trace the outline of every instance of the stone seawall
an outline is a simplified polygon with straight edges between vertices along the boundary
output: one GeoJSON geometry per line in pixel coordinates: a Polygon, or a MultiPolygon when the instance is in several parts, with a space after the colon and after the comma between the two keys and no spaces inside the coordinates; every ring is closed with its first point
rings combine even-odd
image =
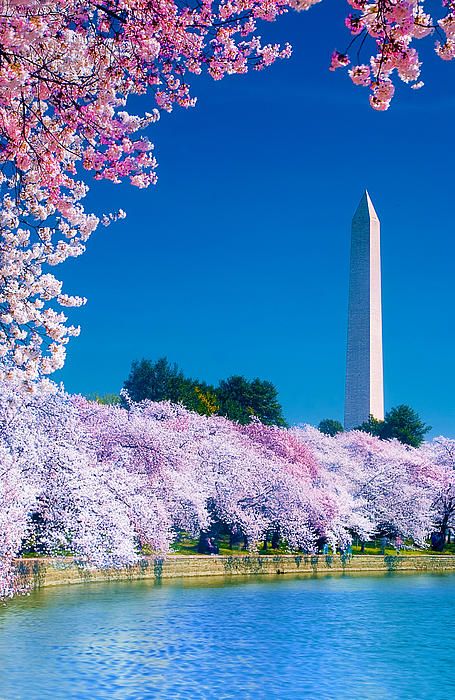
{"type": "Polygon", "coordinates": [[[235,556],[177,555],[170,555],[165,558],[149,557],[142,560],[139,564],[119,570],[111,569],[88,570],[80,567],[72,558],[42,558],[17,560],[16,565],[18,573],[26,587],[33,589],[59,585],[121,580],[137,580],[148,579],[156,581],[189,577],[216,576],[302,574],[311,576],[337,574],[359,574],[402,572],[455,572],[455,555],[387,556],[357,555],[349,558],[320,555],[239,555],[235,556]]]}

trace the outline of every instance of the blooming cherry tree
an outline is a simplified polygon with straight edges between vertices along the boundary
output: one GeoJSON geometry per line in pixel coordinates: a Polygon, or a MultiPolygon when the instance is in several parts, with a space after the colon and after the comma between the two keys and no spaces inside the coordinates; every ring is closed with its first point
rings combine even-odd
{"type": "Polygon", "coordinates": [[[434,546],[439,549],[443,549],[449,529],[455,527],[455,441],[441,436],[428,443],[424,444],[421,449],[423,460],[421,478],[425,480],[428,486],[431,500],[431,510],[434,526],[437,531],[433,534],[434,546]]]}
{"type": "Polygon", "coordinates": [[[336,437],[329,436],[308,425],[303,428],[292,429],[296,436],[311,452],[319,465],[319,478],[323,492],[330,494],[335,507],[333,517],[332,533],[330,539],[333,549],[338,544],[344,545],[350,542],[354,534],[364,541],[373,535],[375,526],[364,495],[353,477],[352,461],[347,451],[336,437]]]}
{"type": "Polygon", "coordinates": [[[410,538],[423,546],[431,530],[431,499],[421,472],[425,459],[422,451],[402,444],[395,440],[384,441],[360,431],[341,433],[333,437],[321,434],[314,428],[306,427],[301,437],[312,449],[316,457],[325,468],[326,489],[334,491],[339,521],[347,530],[364,539],[380,532],[392,531],[404,538],[410,538]]]}
{"type": "Polygon", "coordinates": [[[37,384],[33,393],[26,393],[12,382],[0,383],[0,522],[1,526],[0,551],[1,596],[18,588],[11,562],[29,539],[39,542],[41,550],[50,554],[69,552],[84,566],[121,566],[136,561],[142,551],[167,552],[178,531],[184,530],[195,537],[217,520],[245,536],[252,548],[272,529],[277,529],[290,547],[313,551],[317,538],[330,532],[335,507],[330,493],[324,492],[318,482],[318,468],[308,448],[301,445],[286,431],[255,425],[251,432],[221,417],[200,415],[167,403],[145,402],[125,408],[101,405],[68,395],[51,383],[37,384]]]}
{"type": "Polygon", "coordinates": [[[347,16],[346,25],[352,35],[352,39],[347,50],[342,52],[335,50],[332,55],[330,69],[347,68],[354,84],[371,88],[370,103],[374,109],[382,111],[387,110],[395,93],[394,80],[398,79],[416,89],[422,88],[424,83],[420,80],[421,64],[416,42],[431,35],[436,34],[435,51],[444,60],[452,60],[455,56],[455,6],[452,0],[442,0],[442,16],[435,20],[428,12],[429,0],[379,0],[375,3],[364,0],[347,0],[354,11],[347,16]],[[376,51],[367,62],[360,63],[362,50],[368,56],[369,51],[368,42],[376,46],[376,51]],[[356,57],[355,63],[350,59],[353,53],[356,57]]]}
{"type": "MultiPolygon", "coordinates": [[[[318,0],[203,0],[198,4],[169,0],[0,0],[0,357],[9,361],[1,366],[2,376],[19,375],[29,381],[63,366],[66,344],[80,330],[68,323],[64,309],[85,304],[85,298],[67,294],[51,270],[54,266],[83,253],[88,240],[100,222],[99,217],[84,211],[82,202],[88,190],[83,171],[91,172],[94,178],[118,183],[125,181],[142,189],[156,182],[156,162],[148,133],[162,111],[171,111],[175,105],[186,108],[196,104],[190,89],[190,78],[205,71],[214,79],[261,69],[291,54],[291,46],[263,43],[258,33],[261,21],[272,21],[288,9],[307,10],[318,0]],[[134,95],[144,96],[145,110],[142,114],[130,113],[127,104],[134,95]]],[[[372,107],[381,110],[387,109],[394,93],[394,77],[421,88],[419,56],[414,44],[422,38],[435,33],[437,53],[446,61],[455,57],[455,12],[452,0],[443,0],[443,16],[436,20],[426,11],[426,0],[348,0],[353,9],[345,21],[360,60],[351,62],[351,50],[333,52],[331,68],[347,67],[354,84],[370,87],[372,107]],[[367,57],[360,63],[361,52],[367,57]]],[[[126,215],[122,210],[102,215],[101,222],[106,225],[126,215]]]]}
{"type": "Polygon", "coordinates": [[[136,562],[144,552],[166,554],[181,530],[195,537],[221,523],[233,534],[241,534],[253,550],[272,534],[292,551],[316,552],[322,540],[344,547],[356,535],[363,540],[380,532],[394,533],[424,546],[436,525],[444,536],[455,518],[454,471],[454,441],[440,438],[417,449],[356,431],[330,437],[311,427],[287,429],[254,423],[243,426],[216,415],[202,416],[179,405],[146,401],[124,407],[98,404],[66,393],[49,381],[36,382],[28,393],[22,382],[0,382],[0,598],[21,589],[12,560],[26,547],[53,555],[72,554],[80,565],[91,567],[120,567],[136,562]]]}
{"type": "MultiPolygon", "coordinates": [[[[88,189],[82,178],[83,170],[91,171],[96,179],[106,179],[118,184],[124,179],[143,189],[156,181],[153,145],[141,132],[159,119],[160,110],[171,111],[175,104],[188,108],[196,102],[190,94],[188,76],[206,71],[216,80],[228,74],[246,72],[249,66],[260,69],[289,54],[291,48],[261,43],[255,28],[259,20],[273,21],[284,9],[284,0],[251,0],[213,4],[207,0],[193,7],[168,0],[108,0],[101,2],[74,0],[0,0],[0,356],[10,361],[4,375],[18,374],[29,380],[62,367],[68,338],[78,334],[78,329],[68,324],[62,308],[83,305],[84,298],[66,294],[49,268],[84,252],[87,241],[100,222],[97,216],[85,212],[81,203],[88,189]],[[148,93],[150,109],[142,115],[130,114],[126,108],[129,97],[148,93]]],[[[103,225],[124,216],[123,210],[102,216],[103,225]]]]}
{"type": "Polygon", "coordinates": [[[381,440],[361,431],[351,431],[337,436],[341,445],[347,452],[351,466],[350,480],[355,494],[364,500],[366,517],[370,517],[374,532],[394,532],[404,538],[409,538],[423,546],[431,529],[430,502],[424,483],[419,477],[422,457],[418,449],[404,445],[396,440],[381,440]]]}
{"type": "MultiPolygon", "coordinates": [[[[88,406],[81,400],[73,399],[50,383],[39,383],[29,395],[11,381],[0,384],[0,541],[0,597],[18,588],[11,561],[30,537],[38,537],[41,549],[49,554],[72,553],[82,565],[101,567],[126,565],[137,560],[140,544],[145,541],[156,551],[166,551],[172,538],[169,520],[169,511],[161,494],[168,488],[164,474],[160,478],[159,490],[147,477],[143,469],[133,469],[125,460],[113,459],[106,440],[104,451],[94,443],[89,429],[88,406]]],[[[128,445],[123,446],[124,433],[115,433],[111,413],[107,410],[103,416],[107,432],[112,431],[112,441],[117,434],[118,451],[129,449],[128,445]]]]}

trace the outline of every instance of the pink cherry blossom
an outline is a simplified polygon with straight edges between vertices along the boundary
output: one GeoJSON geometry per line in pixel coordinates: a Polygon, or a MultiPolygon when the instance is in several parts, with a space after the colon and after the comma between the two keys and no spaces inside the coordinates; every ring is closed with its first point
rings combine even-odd
{"type": "Polygon", "coordinates": [[[332,54],[331,59],[329,70],[334,71],[338,68],[346,67],[350,62],[349,57],[345,54],[340,53],[340,52],[335,50],[332,54]]]}
{"type": "Polygon", "coordinates": [[[365,65],[358,65],[349,70],[349,75],[353,83],[357,85],[366,86],[370,85],[371,81],[371,70],[369,66],[365,65]]]}
{"type": "Polygon", "coordinates": [[[47,380],[37,381],[11,379],[0,383],[0,598],[22,591],[22,585],[12,561],[28,543],[53,556],[71,553],[82,567],[121,567],[138,561],[144,551],[166,556],[180,531],[196,537],[221,523],[229,532],[243,536],[252,551],[273,532],[292,551],[316,552],[321,541],[343,547],[357,537],[363,540],[386,532],[426,547],[434,528],[443,535],[455,524],[455,441],[439,438],[416,449],[395,441],[383,441],[357,430],[330,437],[311,427],[285,429],[254,423],[244,427],[217,415],[203,416],[166,402],[132,404],[125,395],[126,407],[102,405],[71,395],[47,380]]]}
{"type": "MultiPolygon", "coordinates": [[[[175,107],[190,108],[197,102],[190,85],[191,77],[206,71],[215,80],[264,68],[291,55],[291,46],[261,41],[261,23],[274,21],[289,10],[307,11],[320,0],[202,0],[198,4],[163,0],[107,0],[100,3],[83,0],[1,0],[0,33],[0,357],[6,360],[0,367],[0,377],[14,376],[28,380],[52,373],[64,363],[67,343],[80,331],[68,322],[64,309],[86,303],[82,295],[67,293],[49,270],[70,258],[80,256],[100,222],[105,226],[125,216],[124,210],[96,214],[85,211],[82,203],[88,191],[86,177],[145,188],[157,182],[157,163],[151,136],[162,111],[171,112],[175,107]],[[142,96],[146,112],[135,114],[130,112],[132,96],[142,96]]],[[[329,70],[348,67],[353,83],[370,88],[370,106],[380,111],[389,109],[397,80],[417,89],[423,86],[418,43],[434,33],[437,37],[435,51],[444,61],[455,58],[455,8],[453,0],[443,0],[441,15],[434,19],[428,11],[428,0],[349,0],[350,9],[345,22],[352,39],[345,51],[333,51],[329,70]],[[355,66],[350,56],[355,51],[355,66]]]]}
{"type": "MultiPolygon", "coordinates": [[[[154,147],[144,130],[151,130],[163,110],[171,112],[176,105],[187,109],[195,104],[187,79],[205,69],[216,79],[271,65],[275,60],[290,57],[290,47],[262,42],[256,30],[257,21],[274,21],[286,8],[284,0],[236,0],[214,4],[211,0],[204,0],[196,6],[167,1],[131,0],[109,0],[99,3],[76,0],[2,0],[0,18],[0,252],[0,356],[8,360],[0,374],[32,379],[60,368],[64,362],[66,346],[70,338],[78,333],[59,309],[85,304],[84,297],[63,292],[59,281],[49,273],[49,268],[84,253],[88,239],[100,223],[100,216],[85,212],[81,202],[89,190],[82,177],[87,170],[94,178],[146,188],[157,182],[154,147]],[[149,110],[143,114],[132,114],[126,109],[132,95],[147,95],[149,110]]],[[[101,215],[101,223],[107,225],[126,216],[122,210],[101,215]]]]}

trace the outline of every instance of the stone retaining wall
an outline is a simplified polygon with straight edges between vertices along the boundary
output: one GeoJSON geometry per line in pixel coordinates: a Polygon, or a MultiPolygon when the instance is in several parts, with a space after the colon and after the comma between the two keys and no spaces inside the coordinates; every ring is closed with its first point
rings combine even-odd
{"type": "Polygon", "coordinates": [[[82,568],[71,558],[41,558],[16,560],[16,566],[25,586],[34,589],[58,585],[115,580],[131,580],[150,579],[157,581],[176,578],[210,576],[300,574],[313,575],[386,573],[391,572],[444,572],[455,571],[455,555],[388,556],[356,555],[350,558],[318,555],[239,555],[235,556],[177,555],[170,555],[165,558],[147,557],[140,564],[119,570],[89,570],[82,568]]]}

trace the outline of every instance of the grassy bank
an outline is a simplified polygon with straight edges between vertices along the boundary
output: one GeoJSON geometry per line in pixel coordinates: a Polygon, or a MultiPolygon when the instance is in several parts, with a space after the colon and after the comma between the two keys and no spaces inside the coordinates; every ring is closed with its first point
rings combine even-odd
{"type": "MultiPolygon", "coordinates": [[[[407,543],[397,552],[396,548],[390,545],[383,548],[379,540],[373,540],[365,544],[362,552],[361,544],[353,544],[352,549],[352,554],[361,555],[390,556],[394,556],[398,554],[401,556],[455,555],[455,544],[449,544],[445,546],[442,552],[436,552],[428,548],[414,548],[411,543],[407,543]]],[[[198,555],[198,540],[181,535],[176,543],[172,546],[171,553],[183,555],[198,555]]],[[[241,543],[234,544],[231,548],[228,536],[223,536],[218,539],[219,554],[226,556],[248,556],[252,553],[245,549],[241,543]]],[[[276,549],[271,547],[270,542],[265,549],[262,543],[256,552],[260,555],[277,555],[292,554],[284,545],[276,549]]]]}

